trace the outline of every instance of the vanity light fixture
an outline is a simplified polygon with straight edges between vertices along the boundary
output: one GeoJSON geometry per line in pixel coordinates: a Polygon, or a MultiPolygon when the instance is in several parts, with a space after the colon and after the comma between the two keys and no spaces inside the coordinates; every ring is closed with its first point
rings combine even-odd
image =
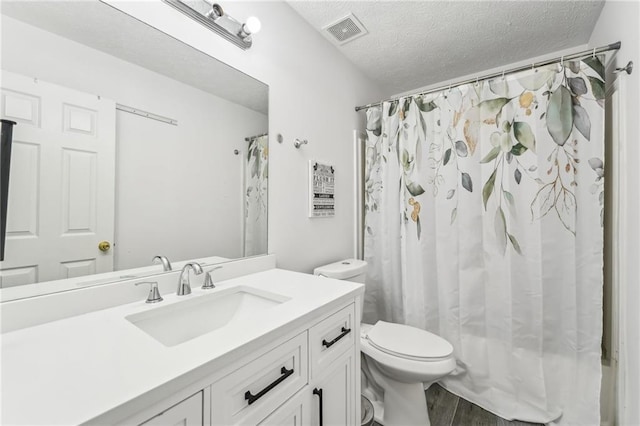
{"type": "Polygon", "coordinates": [[[242,49],[245,50],[252,46],[252,35],[258,33],[261,28],[261,24],[258,18],[252,16],[247,19],[246,23],[242,23],[224,12],[223,8],[212,0],[163,0],[163,1],[196,21],[205,26],[242,49]]]}

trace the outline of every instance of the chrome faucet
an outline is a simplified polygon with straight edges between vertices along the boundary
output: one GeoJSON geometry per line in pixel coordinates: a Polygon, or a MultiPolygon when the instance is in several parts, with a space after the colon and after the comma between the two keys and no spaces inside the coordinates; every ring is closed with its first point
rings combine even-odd
{"type": "Polygon", "coordinates": [[[167,257],[160,255],[156,255],[158,256],[153,257],[152,262],[154,264],[160,263],[158,261],[163,264],[163,269],[165,272],[173,270],[170,262],[167,257]]]}
{"type": "Polygon", "coordinates": [[[178,288],[176,294],[179,296],[191,294],[191,290],[189,278],[189,270],[193,270],[196,275],[202,274],[203,270],[200,264],[196,262],[190,262],[185,264],[180,274],[178,288]]]}

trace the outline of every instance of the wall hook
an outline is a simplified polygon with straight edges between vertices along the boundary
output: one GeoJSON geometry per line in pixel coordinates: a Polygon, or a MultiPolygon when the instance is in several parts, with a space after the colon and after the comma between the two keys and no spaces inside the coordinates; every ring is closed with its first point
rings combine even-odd
{"type": "Polygon", "coordinates": [[[614,73],[619,73],[624,71],[625,72],[629,75],[632,73],[633,67],[633,62],[631,61],[629,61],[625,67],[615,69],[614,73]]]}
{"type": "Polygon", "coordinates": [[[308,144],[308,140],[304,139],[304,140],[295,139],[294,146],[294,147],[298,149],[303,145],[304,145],[308,144]]]}

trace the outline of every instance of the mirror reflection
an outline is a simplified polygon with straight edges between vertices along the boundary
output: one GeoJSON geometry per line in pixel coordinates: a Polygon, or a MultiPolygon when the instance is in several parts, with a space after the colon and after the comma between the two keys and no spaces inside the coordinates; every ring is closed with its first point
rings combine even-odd
{"type": "Polygon", "coordinates": [[[267,253],[268,123],[268,86],[98,1],[78,2],[52,2],[2,1],[2,117],[19,123],[14,127],[7,219],[6,257],[0,265],[0,288],[142,267],[150,273],[162,273],[162,264],[152,265],[153,256],[164,255],[172,262],[209,257],[220,261],[267,253]]]}

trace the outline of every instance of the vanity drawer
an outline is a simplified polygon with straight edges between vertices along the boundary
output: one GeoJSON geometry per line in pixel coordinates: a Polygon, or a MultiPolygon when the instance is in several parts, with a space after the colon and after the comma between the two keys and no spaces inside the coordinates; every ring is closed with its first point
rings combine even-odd
{"type": "Polygon", "coordinates": [[[247,425],[256,424],[308,383],[308,362],[307,331],[253,360],[215,383],[211,386],[212,410],[212,425],[247,425]]]}
{"type": "Polygon", "coordinates": [[[311,377],[316,377],[320,371],[331,363],[343,353],[354,345],[355,331],[355,305],[351,304],[328,317],[312,327],[309,331],[309,342],[311,354],[311,377]]]}

